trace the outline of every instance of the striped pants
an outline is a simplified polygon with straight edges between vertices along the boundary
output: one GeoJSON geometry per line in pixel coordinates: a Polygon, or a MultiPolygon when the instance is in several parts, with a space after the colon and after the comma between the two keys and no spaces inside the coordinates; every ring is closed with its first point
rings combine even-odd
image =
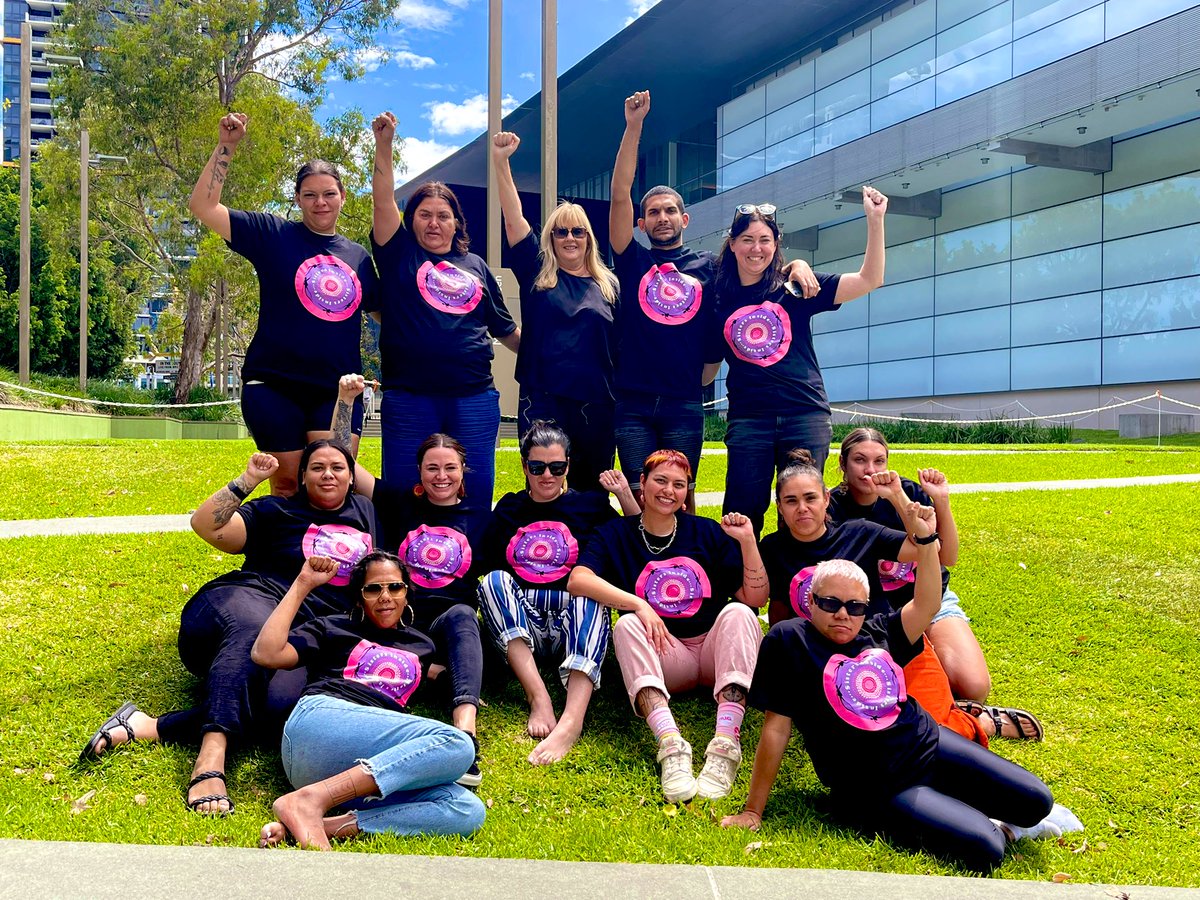
{"type": "Polygon", "coordinates": [[[566,591],[525,587],[506,571],[497,570],[489,573],[480,580],[479,595],[482,618],[501,653],[506,653],[508,645],[514,639],[522,639],[536,656],[563,656],[558,670],[564,686],[571,671],[583,672],[597,689],[600,683],[601,665],[607,651],[611,626],[609,610],[589,598],[572,596],[566,591]]]}

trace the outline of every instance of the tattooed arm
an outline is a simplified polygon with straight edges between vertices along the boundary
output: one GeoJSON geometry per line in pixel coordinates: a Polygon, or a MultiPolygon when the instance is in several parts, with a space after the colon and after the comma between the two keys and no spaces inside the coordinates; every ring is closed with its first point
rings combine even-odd
{"type": "Polygon", "coordinates": [[[229,164],[238,144],[246,133],[247,115],[240,113],[230,113],[222,118],[219,125],[219,142],[209,159],[194,188],[189,201],[189,207],[194,216],[228,242],[232,236],[228,208],[220,202],[223,185],[228,173],[229,164]]]}
{"type": "MultiPolygon", "coordinates": [[[[352,447],[351,441],[353,410],[355,400],[365,389],[366,381],[361,374],[348,374],[341,377],[338,387],[338,399],[336,403],[330,428],[333,439],[342,443],[347,447],[352,447]]],[[[354,480],[354,492],[373,500],[375,477],[356,461],[354,480]]]]}
{"type": "Polygon", "coordinates": [[[244,519],[236,513],[244,499],[261,483],[268,480],[278,467],[278,460],[269,454],[256,452],[249,459],[245,471],[228,484],[215,491],[192,515],[191,526],[196,533],[212,546],[230,553],[239,553],[246,543],[246,529],[244,519]]]}

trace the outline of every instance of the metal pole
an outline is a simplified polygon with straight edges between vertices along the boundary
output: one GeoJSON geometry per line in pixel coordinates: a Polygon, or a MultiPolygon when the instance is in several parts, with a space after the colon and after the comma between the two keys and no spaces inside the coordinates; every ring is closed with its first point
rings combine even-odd
{"type": "Polygon", "coordinates": [[[89,186],[90,146],[88,129],[82,128],[80,134],[80,282],[79,329],[79,382],[81,391],[86,391],[88,370],[88,339],[89,323],[88,319],[89,251],[89,186]]]}
{"type": "Polygon", "coordinates": [[[19,379],[22,384],[28,384],[30,377],[30,347],[31,325],[30,291],[31,267],[31,237],[30,233],[31,203],[31,70],[32,66],[31,27],[30,22],[22,22],[21,27],[21,57],[19,125],[20,131],[20,173],[19,204],[20,226],[19,281],[19,356],[18,361],[19,379]]]}
{"type": "Polygon", "coordinates": [[[485,157],[487,168],[487,263],[493,271],[499,270],[501,251],[501,216],[498,187],[495,171],[491,163],[490,144],[491,136],[501,130],[502,124],[501,90],[502,26],[502,0],[489,0],[488,31],[488,131],[485,141],[485,157]]]}
{"type": "Polygon", "coordinates": [[[557,159],[558,151],[557,132],[558,110],[557,85],[557,0],[542,0],[542,69],[541,86],[542,90],[541,119],[542,152],[541,169],[541,202],[542,220],[544,223],[557,204],[557,159]]]}

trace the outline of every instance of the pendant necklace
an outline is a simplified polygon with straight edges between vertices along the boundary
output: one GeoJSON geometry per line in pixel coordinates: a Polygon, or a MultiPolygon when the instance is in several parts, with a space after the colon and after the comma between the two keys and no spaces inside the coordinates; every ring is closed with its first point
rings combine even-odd
{"type": "Polygon", "coordinates": [[[656,555],[663,553],[672,545],[677,533],[678,523],[678,519],[676,516],[673,521],[673,527],[670,535],[665,536],[665,542],[660,546],[655,546],[651,540],[652,536],[655,540],[664,540],[663,536],[653,535],[646,531],[644,524],[643,517],[639,515],[639,531],[644,544],[649,552],[656,555]]]}

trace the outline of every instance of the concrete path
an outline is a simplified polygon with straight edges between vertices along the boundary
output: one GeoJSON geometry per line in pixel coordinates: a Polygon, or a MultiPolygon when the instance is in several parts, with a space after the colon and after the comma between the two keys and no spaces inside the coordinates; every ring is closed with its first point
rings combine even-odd
{"type": "Polygon", "coordinates": [[[823,900],[886,896],[890,900],[1011,900],[1070,896],[1074,900],[1162,900],[1200,896],[1200,891],[1152,887],[1121,887],[973,878],[896,875],[848,871],[552,862],[548,861],[411,856],[339,852],[323,854],[290,850],[266,851],[240,848],[151,846],[0,840],[0,897],[92,898],[102,894],[180,900],[192,898],[331,897],[379,898],[418,897],[424,900],[513,900],[517,898],[561,898],[590,893],[587,884],[604,900],[771,900],[775,898],[823,900]]]}

